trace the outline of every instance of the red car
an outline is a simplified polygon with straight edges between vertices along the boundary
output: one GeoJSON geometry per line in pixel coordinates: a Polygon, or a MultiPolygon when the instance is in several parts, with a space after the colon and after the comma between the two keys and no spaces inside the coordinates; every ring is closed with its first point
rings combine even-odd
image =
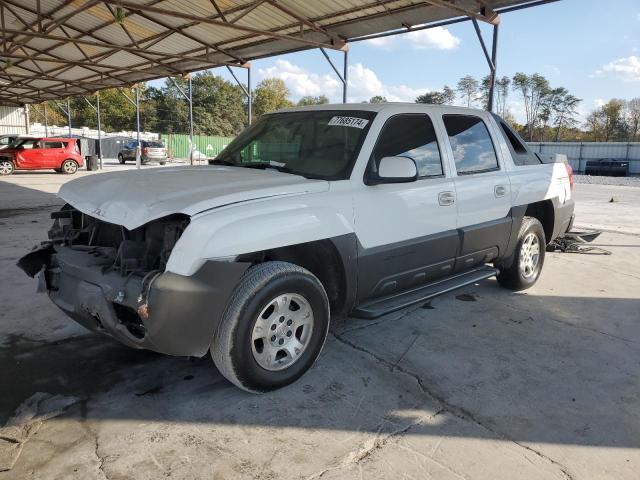
{"type": "Polygon", "coordinates": [[[79,144],[77,139],[69,138],[47,138],[23,137],[17,139],[6,148],[0,150],[0,175],[9,175],[15,170],[28,170],[53,169],[57,172],[67,174],[74,174],[84,163],[79,144]]]}

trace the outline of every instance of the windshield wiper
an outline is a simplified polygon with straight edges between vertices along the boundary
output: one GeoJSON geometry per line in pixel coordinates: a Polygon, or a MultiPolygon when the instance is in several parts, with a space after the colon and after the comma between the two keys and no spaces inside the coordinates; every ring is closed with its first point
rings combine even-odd
{"type": "Polygon", "coordinates": [[[256,162],[238,163],[232,162],[228,160],[222,159],[216,159],[211,162],[211,164],[216,165],[230,166],[244,168],[259,169],[263,170],[270,169],[274,169],[280,172],[302,176],[306,178],[311,178],[307,176],[295,171],[290,168],[283,166],[275,165],[270,163],[264,162],[256,162]]]}

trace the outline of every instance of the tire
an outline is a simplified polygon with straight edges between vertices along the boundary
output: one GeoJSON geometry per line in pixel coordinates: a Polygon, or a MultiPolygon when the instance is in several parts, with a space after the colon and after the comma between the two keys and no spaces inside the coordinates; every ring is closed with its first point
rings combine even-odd
{"type": "Polygon", "coordinates": [[[14,171],[15,170],[13,162],[9,160],[4,160],[0,161],[0,175],[11,175],[14,171]]]}
{"type": "Polygon", "coordinates": [[[118,159],[120,164],[125,164],[125,160],[122,154],[118,154],[118,159]]]}
{"type": "Polygon", "coordinates": [[[510,266],[505,268],[501,267],[497,280],[502,286],[515,291],[519,291],[529,288],[535,284],[540,275],[544,263],[546,246],[545,234],[542,225],[539,220],[533,217],[524,217],[518,233],[517,242],[513,256],[513,260],[510,266]]]}
{"type": "Polygon", "coordinates": [[[166,163],[166,161],[160,161],[159,164],[160,166],[164,166],[166,163]]]}
{"type": "Polygon", "coordinates": [[[75,174],[76,173],[78,169],[78,165],[74,160],[68,159],[62,163],[62,164],[60,169],[61,173],[69,175],[75,174]]]}
{"type": "Polygon", "coordinates": [[[246,271],[231,297],[211,344],[211,353],[214,363],[224,377],[243,390],[254,393],[262,393],[283,387],[297,380],[313,365],[323,347],[329,327],[329,303],[326,292],[318,279],[304,268],[287,262],[274,261],[255,265],[246,271]],[[301,345],[299,350],[293,347],[301,345]]]}

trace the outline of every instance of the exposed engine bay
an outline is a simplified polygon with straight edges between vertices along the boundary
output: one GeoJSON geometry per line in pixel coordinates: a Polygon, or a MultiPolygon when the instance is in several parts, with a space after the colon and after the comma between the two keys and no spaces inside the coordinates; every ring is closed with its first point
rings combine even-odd
{"type": "Polygon", "coordinates": [[[49,239],[55,245],[65,246],[78,251],[85,251],[91,254],[107,271],[111,270],[119,272],[123,276],[133,274],[144,275],[151,271],[163,271],[173,248],[189,223],[189,216],[178,214],[156,220],[134,230],[130,231],[121,226],[105,222],[85,214],[68,205],[61,210],[51,214],[54,222],[48,234],[49,239]]]}

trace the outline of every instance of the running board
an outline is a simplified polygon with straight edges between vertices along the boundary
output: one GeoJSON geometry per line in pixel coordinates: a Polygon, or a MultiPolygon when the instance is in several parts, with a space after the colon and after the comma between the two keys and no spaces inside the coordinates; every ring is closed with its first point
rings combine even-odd
{"type": "Polygon", "coordinates": [[[373,319],[396,311],[427,300],[437,296],[494,276],[498,274],[499,270],[495,268],[485,266],[431,283],[418,288],[390,296],[379,298],[359,306],[354,309],[351,315],[358,318],[369,319],[373,319]]]}

